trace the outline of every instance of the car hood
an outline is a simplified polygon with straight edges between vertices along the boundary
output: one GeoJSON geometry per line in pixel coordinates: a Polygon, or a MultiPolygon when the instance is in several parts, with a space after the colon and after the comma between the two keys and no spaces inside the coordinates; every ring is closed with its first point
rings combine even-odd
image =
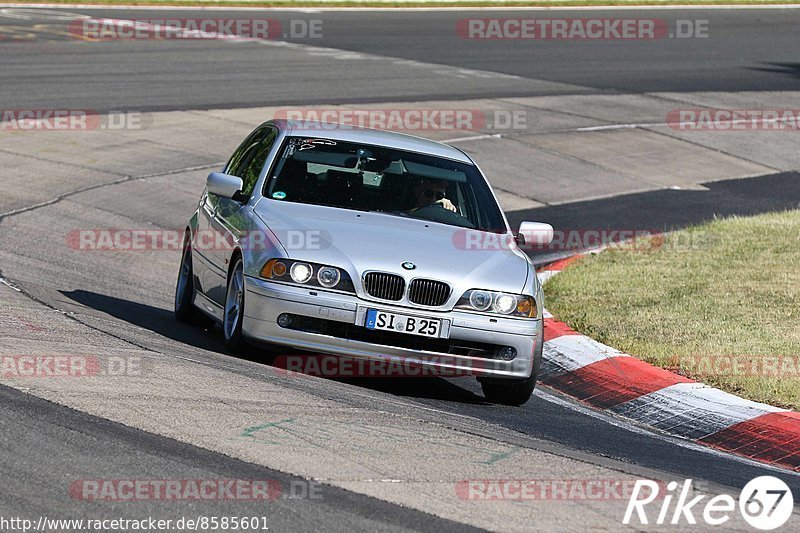
{"type": "Polygon", "coordinates": [[[256,205],[255,212],[272,231],[286,250],[289,258],[337,266],[348,271],[357,287],[364,272],[374,270],[397,273],[409,280],[417,276],[446,281],[453,285],[454,292],[477,288],[521,293],[532,268],[526,256],[515,246],[499,246],[500,242],[508,240],[507,236],[469,230],[413,218],[264,199],[256,205]],[[400,265],[409,261],[417,267],[407,271],[400,265]]]}

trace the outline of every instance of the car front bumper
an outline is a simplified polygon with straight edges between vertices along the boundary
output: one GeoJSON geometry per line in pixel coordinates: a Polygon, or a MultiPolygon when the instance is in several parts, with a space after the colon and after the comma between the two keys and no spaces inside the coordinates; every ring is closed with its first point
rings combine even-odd
{"type": "Polygon", "coordinates": [[[539,364],[536,352],[537,343],[542,343],[542,320],[494,317],[455,310],[446,312],[408,308],[362,299],[354,295],[330,292],[314,288],[293,286],[250,277],[245,277],[245,309],[242,332],[249,339],[296,348],[317,353],[343,355],[358,359],[398,361],[431,370],[430,375],[452,375],[469,374],[478,376],[504,378],[526,378],[532,374],[533,366],[539,364]],[[374,332],[363,327],[368,309],[378,309],[383,311],[441,319],[446,338],[427,343],[425,337],[419,341],[425,348],[412,348],[417,336],[395,333],[389,335],[402,342],[394,342],[379,333],[370,338],[374,332]],[[283,327],[278,324],[278,316],[284,313],[310,319],[318,323],[334,326],[319,332],[283,327]],[[513,347],[516,351],[516,357],[509,361],[484,353],[476,357],[459,345],[472,345],[513,347]]]}

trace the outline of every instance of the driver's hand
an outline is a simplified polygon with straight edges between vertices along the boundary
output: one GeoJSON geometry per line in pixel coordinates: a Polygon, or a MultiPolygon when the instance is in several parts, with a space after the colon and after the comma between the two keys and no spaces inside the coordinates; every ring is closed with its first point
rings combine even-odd
{"type": "Polygon", "coordinates": [[[448,199],[447,198],[443,198],[441,199],[436,201],[435,204],[437,204],[452,212],[457,212],[457,210],[453,203],[448,199]]]}

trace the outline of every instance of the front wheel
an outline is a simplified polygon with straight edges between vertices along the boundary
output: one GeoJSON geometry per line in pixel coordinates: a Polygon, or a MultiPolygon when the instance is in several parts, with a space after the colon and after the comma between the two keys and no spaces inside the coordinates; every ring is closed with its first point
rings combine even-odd
{"type": "Polygon", "coordinates": [[[226,348],[230,351],[235,353],[241,351],[245,344],[242,329],[244,313],[244,303],[245,295],[244,284],[243,263],[241,258],[238,258],[230,274],[229,278],[225,304],[223,324],[224,340],[226,348]]]}
{"type": "Polygon", "coordinates": [[[535,388],[536,380],[536,376],[531,376],[527,378],[519,380],[510,380],[482,381],[481,385],[485,398],[490,402],[504,405],[517,406],[525,404],[530,398],[535,388]]]}
{"type": "Polygon", "coordinates": [[[488,379],[490,378],[479,379],[485,397],[489,402],[505,405],[516,406],[520,406],[526,403],[531,397],[536,385],[543,349],[543,332],[540,332],[540,336],[535,348],[531,376],[521,379],[488,379]]]}

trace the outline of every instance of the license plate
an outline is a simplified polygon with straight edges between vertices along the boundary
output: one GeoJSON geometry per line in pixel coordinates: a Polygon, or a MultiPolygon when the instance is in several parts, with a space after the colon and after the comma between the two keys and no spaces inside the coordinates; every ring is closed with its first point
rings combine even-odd
{"type": "Polygon", "coordinates": [[[367,329],[392,331],[423,336],[439,338],[441,330],[441,320],[437,319],[425,318],[377,310],[378,309],[369,309],[367,312],[365,325],[367,329]]]}

